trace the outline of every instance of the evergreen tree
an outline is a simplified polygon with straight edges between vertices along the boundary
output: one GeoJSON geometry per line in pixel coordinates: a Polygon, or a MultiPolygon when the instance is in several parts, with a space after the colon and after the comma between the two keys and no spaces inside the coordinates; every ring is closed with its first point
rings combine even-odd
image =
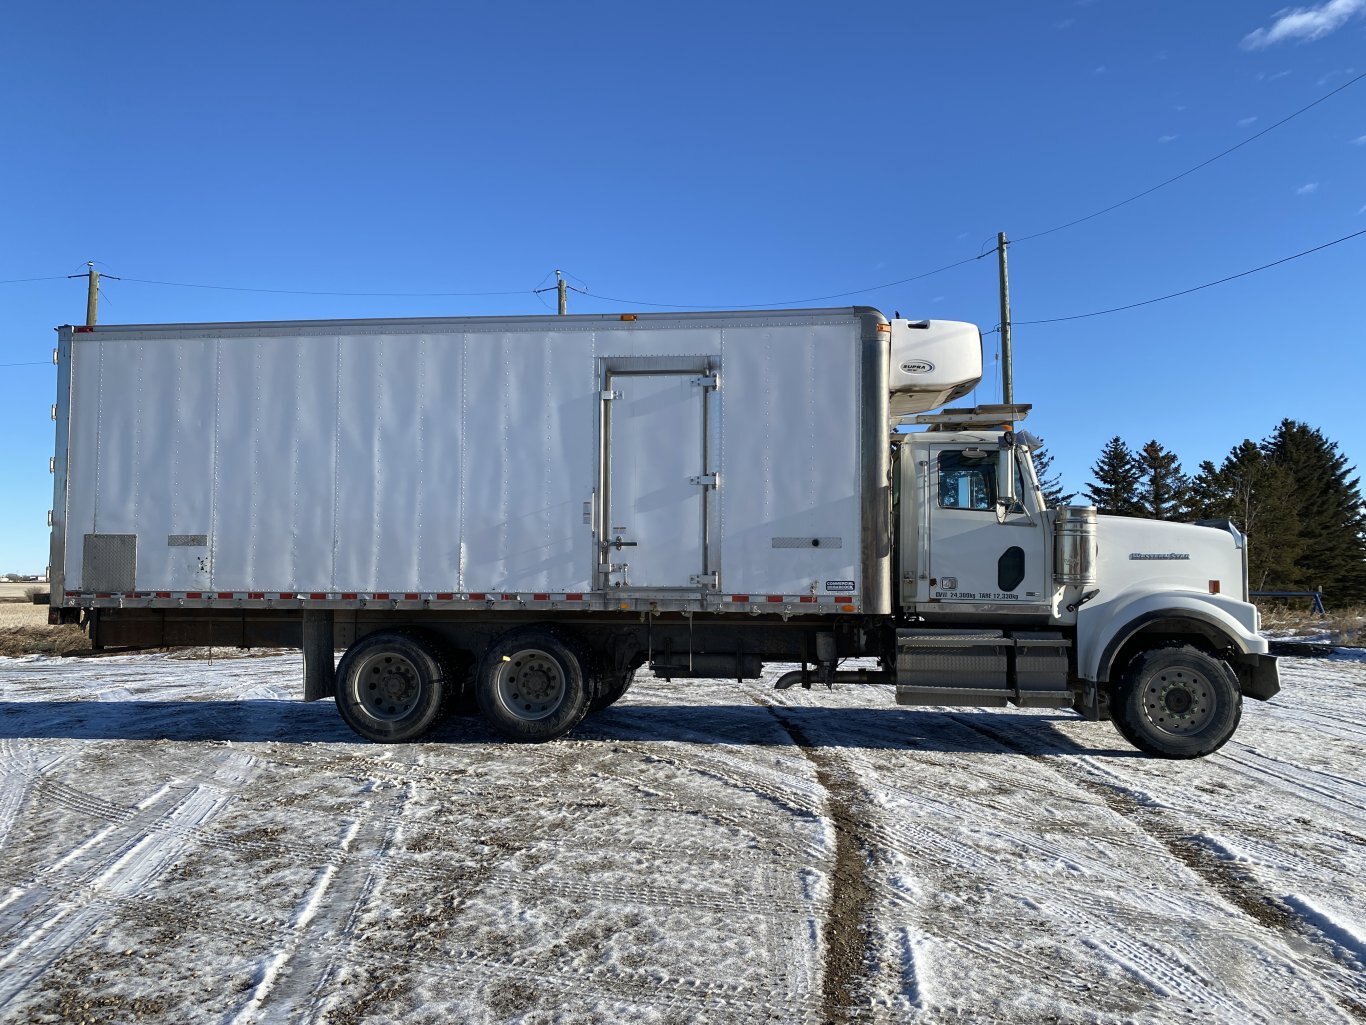
{"type": "Polygon", "coordinates": [[[1286,418],[1263,444],[1265,456],[1286,473],[1291,485],[1293,504],[1298,518],[1300,547],[1295,560],[1302,587],[1321,588],[1333,603],[1346,604],[1366,601],[1366,513],[1358,479],[1335,443],[1327,440],[1316,428],[1286,418]]]}
{"type": "Polygon", "coordinates": [[[1261,447],[1249,439],[1234,448],[1217,469],[1211,461],[1203,462],[1191,488],[1191,510],[1198,519],[1230,519],[1247,537],[1250,590],[1291,590],[1304,588],[1296,561],[1302,549],[1291,478],[1285,469],[1267,458],[1261,447]]]}
{"type": "Polygon", "coordinates": [[[1076,497],[1076,493],[1064,492],[1060,473],[1053,469],[1053,458],[1040,438],[1038,447],[1032,451],[1032,458],[1036,475],[1040,484],[1046,506],[1052,508],[1067,505],[1076,497]]]}
{"type": "Polygon", "coordinates": [[[1136,457],[1120,437],[1114,436],[1106,443],[1099,458],[1092,468],[1094,482],[1084,489],[1085,498],[1101,513],[1120,515],[1143,515],[1137,500],[1140,472],[1136,457]]]}
{"type": "Polygon", "coordinates": [[[1136,457],[1139,472],[1138,515],[1164,520],[1180,519],[1186,515],[1190,496],[1190,480],[1183,472],[1178,457],[1153,440],[1144,445],[1136,457]]]}

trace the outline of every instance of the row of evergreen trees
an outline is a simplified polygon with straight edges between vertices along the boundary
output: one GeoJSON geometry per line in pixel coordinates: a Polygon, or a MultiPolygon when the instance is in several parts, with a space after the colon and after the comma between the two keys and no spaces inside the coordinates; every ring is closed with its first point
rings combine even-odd
{"type": "MultiPolygon", "coordinates": [[[[1247,534],[1251,590],[1321,590],[1334,605],[1366,602],[1366,510],[1354,467],[1318,429],[1287,418],[1261,443],[1246,440],[1234,447],[1220,465],[1204,460],[1195,475],[1186,475],[1177,456],[1154,440],[1133,451],[1119,436],[1108,440],[1092,469],[1093,481],[1083,489],[1082,499],[1104,513],[1172,520],[1229,519],[1247,534]]],[[[1049,504],[1067,504],[1078,496],[1064,491],[1045,451],[1036,460],[1049,504]]]]}

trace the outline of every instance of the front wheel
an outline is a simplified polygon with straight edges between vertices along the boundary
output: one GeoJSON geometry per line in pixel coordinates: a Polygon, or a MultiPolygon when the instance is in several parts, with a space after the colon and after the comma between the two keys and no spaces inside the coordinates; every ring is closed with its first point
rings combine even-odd
{"type": "Polygon", "coordinates": [[[1175,646],[1142,651],[1126,666],[1111,709],[1116,728],[1136,747],[1150,755],[1176,759],[1198,758],[1218,750],[1233,734],[1241,717],[1241,692],[1235,675],[1225,662],[1190,646],[1175,646]]]}
{"type": "Polygon", "coordinates": [[[567,733],[581,721],[588,710],[590,697],[580,657],[561,635],[546,628],[524,627],[504,633],[484,654],[474,683],[481,712],[492,727],[508,739],[525,742],[545,742],[567,733]]]}

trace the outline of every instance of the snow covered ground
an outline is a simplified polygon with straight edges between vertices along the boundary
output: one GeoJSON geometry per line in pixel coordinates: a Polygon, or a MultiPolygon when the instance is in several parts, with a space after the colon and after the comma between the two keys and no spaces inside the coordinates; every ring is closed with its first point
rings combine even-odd
{"type": "Polygon", "coordinates": [[[536,747],[498,743],[476,719],[452,719],[430,743],[386,748],[357,741],[326,702],[302,704],[297,655],[190,661],[156,654],[95,659],[0,658],[0,1022],[743,1022],[908,1021],[1317,1023],[1366,1021],[1366,662],[1359,653],[1326,660],[1283,659],[1283,694],[1271,703],[1248,702],[1239,734],[1220,754],[1190,764],[1146,760],[1109,727],[1062,714],[897,709],[885,688],[774,692],[762,683],[639,681],[625,700],[561,741],[536,747]]]}

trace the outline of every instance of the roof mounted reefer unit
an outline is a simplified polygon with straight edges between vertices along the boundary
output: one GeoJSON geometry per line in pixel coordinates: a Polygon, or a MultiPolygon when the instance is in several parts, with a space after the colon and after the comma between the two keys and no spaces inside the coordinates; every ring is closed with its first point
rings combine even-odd
{"type": "Polygon", "coordinates": [[[938,408],[969,393],[982,377],[982,347],[979,329],[973,324],[949,321],[913,321],[898,319],[891,322],[890,397],[890,415],[894,423],[902,417],[938,408]]]}

